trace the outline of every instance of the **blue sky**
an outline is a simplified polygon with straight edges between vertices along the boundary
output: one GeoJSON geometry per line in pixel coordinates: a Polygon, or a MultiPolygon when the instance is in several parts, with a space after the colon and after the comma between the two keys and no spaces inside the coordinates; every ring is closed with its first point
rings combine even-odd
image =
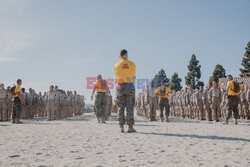
{"type": "Polygon", "coordinates": [[[137,66],[137,78],[152,78],[162,68],[166,71],[168,78],[176,71],[183,80],[183,85],[185,86],[184,78],[187,72],[187,66],[193,52],[200,61],[202,74],[202,81],[207,82],[216,64],[222,64],[228,73],[238,76],[242,58],[247,43],[250,39],[250,24],[249,20],[250,14],[250,0],[137,0],[64,0],[0,0],[0,81],[7,85],[15,82],[18,77],[23,79],[23,86],[27,88],[31,87],[39,91],[46,91],[51,84],[55,84],[65,90],[75,90],[89,98],[91,90],[86,90],[86,77],[93,77],[100,73],[106,78],[114,78],[113,67],[118,60],[119,50],[125,47],[129,52],[129,59],[135,62],[137,66]]]}

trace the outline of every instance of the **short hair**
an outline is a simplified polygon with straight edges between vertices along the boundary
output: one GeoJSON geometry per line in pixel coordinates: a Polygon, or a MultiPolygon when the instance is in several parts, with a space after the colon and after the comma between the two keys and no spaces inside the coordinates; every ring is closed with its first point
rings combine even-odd
{"type": "Polygon", "coordinates": [[[123,49],[120,51],[120,56],[124,56],[124,55],[128,54],[127,50],[123,49]]]}
{"type": "Polygon", "coordinates": [[[97,77],[97,79],[102,79],[102,76],[99,74],[97,77]]]}
{"type": "Polygon", "coordinates": [[[23,80],[19,79],[17,80],[17,84],[21,82],[23,80]]]}
{"type": "Polygon", "coordinates": [[[227,77],[232,77],[232,75],[228,75],[227,77]]]}
{"type": "Polygon", "coordinates": [[[25,92],[25,88],[20,89],[23,91],[21,92],[25,92]]]}
{"type": "Polygon", "coordinates": [[[58,88],[57,84],[55,87],[56,88],[58,88]]]}

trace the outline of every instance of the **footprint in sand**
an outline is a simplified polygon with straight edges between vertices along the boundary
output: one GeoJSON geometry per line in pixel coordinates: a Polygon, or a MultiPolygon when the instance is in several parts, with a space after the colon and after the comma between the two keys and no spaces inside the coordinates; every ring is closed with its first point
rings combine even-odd
{"type": "Polygon", "coordinates": [[[21,155],[12,155],[8,157],[12,158],[21,157],[19,156],[21,155]]]}

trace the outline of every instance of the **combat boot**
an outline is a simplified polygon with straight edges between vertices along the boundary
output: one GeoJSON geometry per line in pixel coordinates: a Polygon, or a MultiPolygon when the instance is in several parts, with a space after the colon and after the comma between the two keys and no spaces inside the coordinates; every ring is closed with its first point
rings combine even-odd
{"type": "Polygon", "coordinates": [[[234,120],[234,121],[235,126],[236,125],[238,124],[237,119],[234,120]]]}
{"type": "Polygon", "coordinates": [[[12,123],[15,124],[16,123],[16,119],[12,119],[12,123]]]}
{"type": "Polygon", "coordinates": [[[133,133],[137,131],[133,128],[133,125],[129,125],[128,133],[133,133]]]}
{"type": "Polygon", "coordinates": [[[23,122],[22,122],[18,119],[16,119],[16,124],[23,124],[23,122]]]}
{"type": "Polygon", "coordinates": [[[226,117],[225,124],[228,125],[228,123],[229,119],[227,118],[226,117]]]}
{"type": "Polygon", "coordinates": [[[124,133],[124,125],[120,125],[121,133],[124,133]]]}
{"type": "Polygon", "coordinates": [[[168,116],[166,116],[166,122],[169,122],[168,116]]]}

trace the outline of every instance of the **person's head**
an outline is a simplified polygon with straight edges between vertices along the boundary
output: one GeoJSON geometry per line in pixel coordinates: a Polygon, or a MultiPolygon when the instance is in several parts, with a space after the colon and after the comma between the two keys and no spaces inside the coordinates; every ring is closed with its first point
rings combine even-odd
{"type": "Polygon", "coordinates": [[[17,80],[17,85],[21,86],[22,84],[22,80],[20,79],[17,80]]]}
{"type": "Polygon", "coordinates": [[[199,92],[199,88],[196,88],[195,91],[197,94],[199,92]]]}
{"type": "Polygon", "coordinates": [[[78,92],[74,91],[74,94],[77,95],[77,93],[78,92]]]}
{"type": "Polygon", "coordinates": [[[97,75],[97,80],[102,79],[102,77],[99,73],[99,75],[97,75]]]}
{"type": "Polygon", "coordinates": [[[120,51],[120,58],[123,59],[127,60],[128,58],[128,54],[127,50],[123,49],[120,51]]]}
{"type": "Polygon", "coordinates": [[[163,87],[164,86],[166,85],[166,81],[164,79],[162,82],[163,87]]]}
{"type": "Polygon", "coordinates": [[[51,93],[54,89],[54,86],[52,84],[50,87],[50,88],[51,93]]]}
{"type": "Polygon", "coordinates": [[[4,84],[0,84],[0,90],[3,90],[4,88],[4,84]]]}
{"type": "Polygon", "coordinates": [[[39,96],[42,96],[42,92],[39,92],[39,96]]]}
{"type": "Polygon", "coordinates": [[[193,87],[191,86],[190,85],[189,91],[192,92],[193,91],[193,87]]]}
{"type": "Polygon", "coordinates": [[[214,80],[213,83],[213,88],[217,88],[217,84],[214,80]]]}
{"type": "Polygon", "coordinates": [[[24,93],[25,92],[25,88],[23,88],[20,90],[24,93]]]}
{"type": "Polygon", "coordinates": [[[228,75],[227,78],[229,81],[233,80],[233,79],[232,75],[228,75]]]}
{"type": "Polygon", "coordinates": [[[188,92],[188,88],[186,86],[185,90],[186,94],[188,92]]]}
{"type": "Polygon", "coordinates": [[[10,91],[11,89],[11,87],[9,85],[7,88],[7,91],[10,91]]]}
{"type": "Polygon", "coordinates": [[[200,93],[201,92],[203,92],[203,87],[201,85],[199,88],[200,93]]]}
{"type": "Polygon", "coordinates": [[[55,91],[58,91],[58,86],[56,85],[55,87],[55,91]]]}
{"type": "Polygon", "coordinates": [[[48,95],[47,94],[47,92],[44,92],[44,96],[48,95]]]}
{"type": "Polygon", "coordinates": [[[33,92],[32,88],[29,88],[29,93],[32,93],[33,92]]]}

